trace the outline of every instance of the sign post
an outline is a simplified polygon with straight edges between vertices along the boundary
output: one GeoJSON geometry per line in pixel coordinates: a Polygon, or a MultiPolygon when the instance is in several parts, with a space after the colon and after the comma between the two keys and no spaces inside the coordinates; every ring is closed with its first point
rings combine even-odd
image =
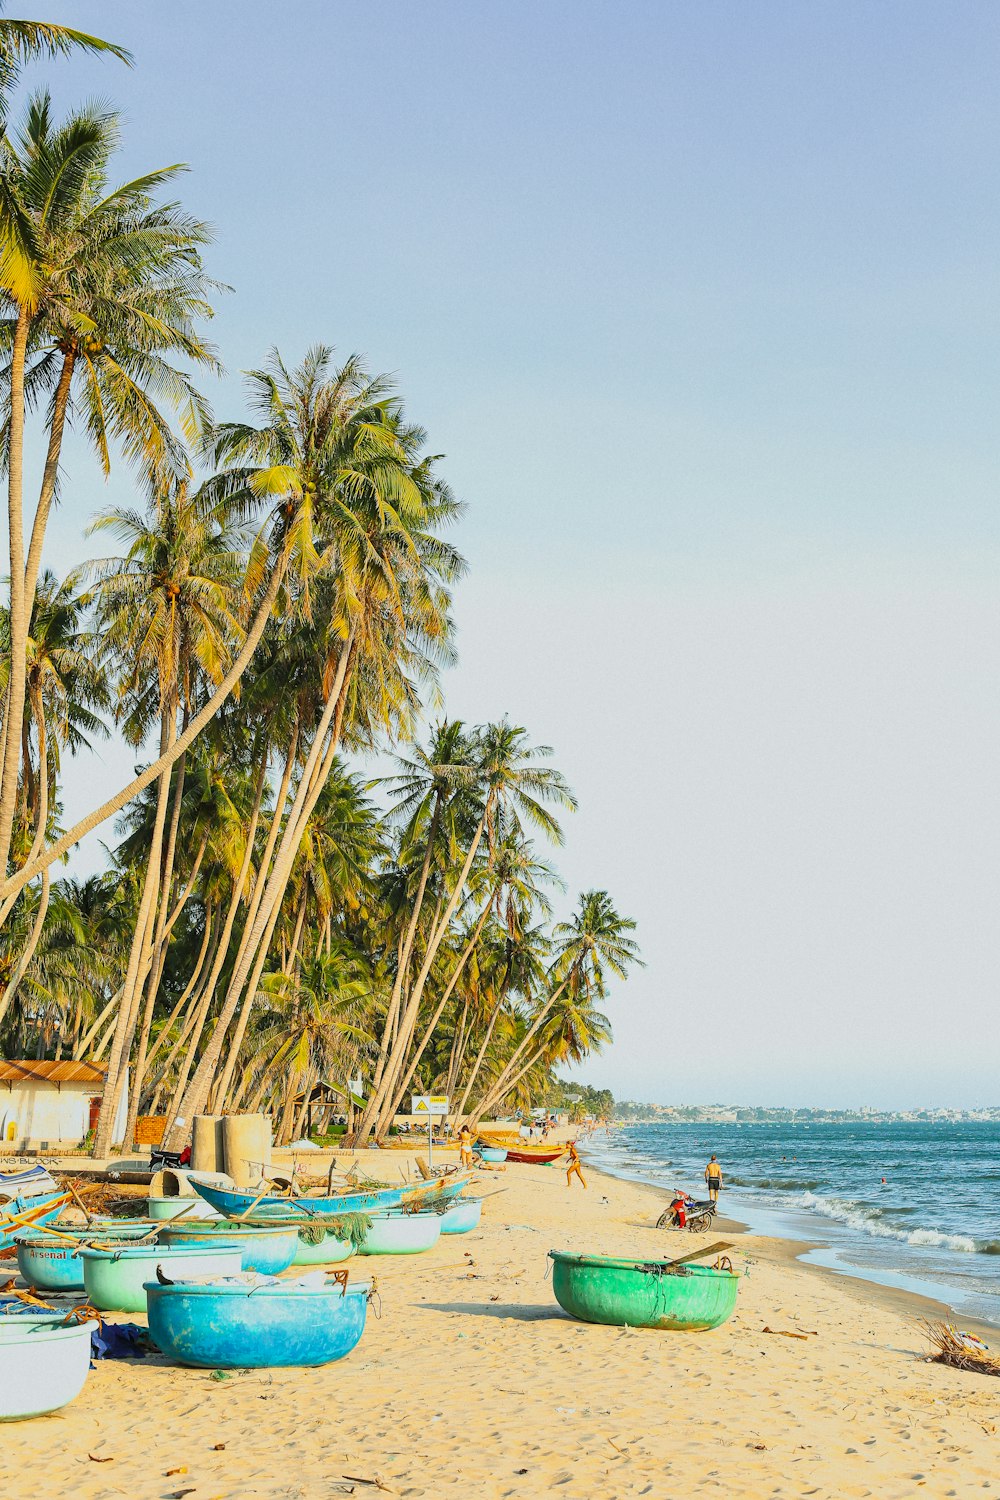
{"type": "Polygon", "coordinates": [[[449,1111],[449,1102],[447,1096],[439,1095],[411,1095],[411,1113],[419,1118],[426,1115],[428,1126],[428,1166],[432,1167],[433,1118],[438,1117],[446,1117],[449,1111]]]}

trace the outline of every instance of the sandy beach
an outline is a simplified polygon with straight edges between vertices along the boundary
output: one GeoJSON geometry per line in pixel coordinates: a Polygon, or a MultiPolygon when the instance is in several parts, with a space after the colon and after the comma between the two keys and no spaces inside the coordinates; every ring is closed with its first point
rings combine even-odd
{"type": "Polygon", "coordinates": [[[921,1490],[938,1498],[1000,1493],[1000,1382],[925,1363],[917,1318],[934,1310],[917,1299],[794,1263],[800,1245],[717,1231],[704,1239],[733,1239],[732,1259],[744,1275],[735,1317],[715,1332],[681,1335],[586,1325],[566,1318],[553,1298],[545,1253],[553,1247],[613,1254],[682,1254],[699,1241],[687,1234],[654,1230],[664,1194],[587,1169],[589,1189],[567,1188],[559,1168],[512,1165],[483,1175],[483,1190],[505,1189],[487,1202],[479,1231],[442,1240],[428,1255],[352,1261],[352,1276],[375,1276],[378,1292],[362,1342],[345,1362],[320,1369],[237,1372],[220,1380],[209,1372],[171,1367],[159,1358],[98,1364],[77,1402],[54,1416],[5,1428],[6,1492],[97,1500],[191,1496],[191,1500],[391,1494],[413,1497],[561,1497],[565,1500],[702,1496],[909,1497],[921,1490]]]}

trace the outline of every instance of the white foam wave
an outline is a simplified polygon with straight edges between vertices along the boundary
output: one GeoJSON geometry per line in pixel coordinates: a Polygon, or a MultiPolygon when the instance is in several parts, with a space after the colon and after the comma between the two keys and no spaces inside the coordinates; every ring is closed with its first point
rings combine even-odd
{"type": "Polygon", "coordinates": [[[916,1246],[944,1249],[960,1253],[976,1253],[979,1248],[972,1237],[947,1233],[933,1229],[919,1228],[909,1230],[897,1228],[882,1219],[879,1210],[869,1210],[857,1202],[805,1192],[800,1199],[800,1206],[842,1223],[849,1227],[877,1238],[886,1238],[916,1246]]]}

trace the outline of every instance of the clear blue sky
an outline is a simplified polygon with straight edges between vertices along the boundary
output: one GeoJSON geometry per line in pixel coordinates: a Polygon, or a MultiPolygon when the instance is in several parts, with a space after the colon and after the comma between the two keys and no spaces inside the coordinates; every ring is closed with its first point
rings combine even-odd
{"type": "MultiPolygon", "coordinates": [[[[573,889],[603,884],[638,921],[648,967],[612,1000],[617,1045],[584,1076],[638,1098],[838,1104],[996,1103],[1000,798],[998,550],[1000,23],[993,3],[800,4],[385,3],[61,3],[23,9],[100,33],[134,50],[136,69],[83,60],[44,69],[60,105],[96,93],[115,99],[129,118],[122,173],[185,160],[184,202],[219,226],[210,265],[236,291],[221,300],[214,330],[231,375],[213,394],[223,416],[239,412],[238,374],[276,343],[290,360],[321,339],[393,373],[470,511],[459,538],[473,568],[457,599],[462,661],[446,687],[450,711],[477,720],[507,712],[554,748],[582,801],[560,862],[573,889]]],[[[85,516],[109,498],[94,468],[74,456],[51,560],[60,569],[80,557],[85,516]]],[[[116,767],[91,767],[70,786],[69,809],[82,811],[116,767]]]]}

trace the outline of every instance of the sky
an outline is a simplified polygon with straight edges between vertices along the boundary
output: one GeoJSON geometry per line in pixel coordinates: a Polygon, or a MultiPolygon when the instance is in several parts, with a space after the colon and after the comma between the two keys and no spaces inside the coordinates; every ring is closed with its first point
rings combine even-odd
{"type": "MultiPolygon", "coordinates": [[[[604,3],[580,0],[381,4],[80,0],[39,0],[38,13],[127,45],[137,66],[79,59],[42,68],[60,110],[95,94],[116,101],[127,118],[120,176],[183,160],[182,201],[217,227],[209,269],[227,285],[212,330],[229,373],[208,390],[220,417],[241,416],[240,374],[277,345],[292,362],[319,341],[392,374],[468,512],[454,537],[471,564],[456,600],[460,662],[445,680],[448,713],[477,723],[507,714],[553,751],[581,801],[557,860],[569,892],[604,887],[635,921],[646,967],[608,997],[616,1043],[582,1070],[584,1080],[639,1100],[890,1107],[995,1104],[1000,892],[1000,620],[998,172],[1000,21],[993,3],[604,3]]],[[[106,485],[82,448],[71,445],[48,561],[60,573],[97,547],[83,532],[93,511],[130,493],[124,471],[106,485]]],[[[130,758],[112,748],[69,774],[66,813],[77,816],[119,785],[130,758]]],[[[77,863],[100,860],[95,840],[77,863]]]]}

